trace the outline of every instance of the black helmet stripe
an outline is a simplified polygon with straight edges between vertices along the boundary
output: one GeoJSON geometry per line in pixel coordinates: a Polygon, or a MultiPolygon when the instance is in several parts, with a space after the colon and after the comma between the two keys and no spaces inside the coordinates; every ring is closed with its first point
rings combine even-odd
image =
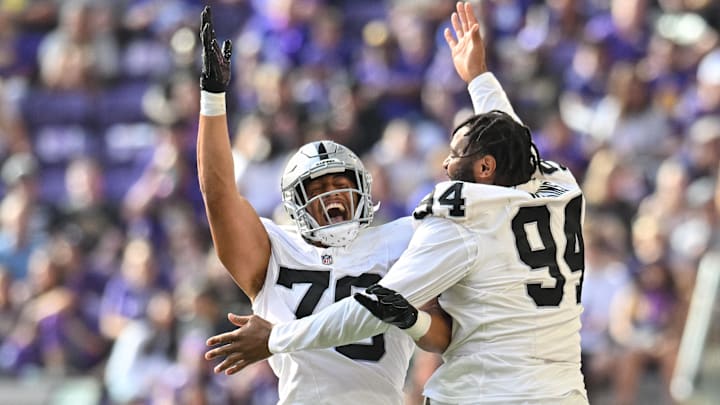
{"type": "Polygon", "coordinates": [[[323,142],[319,142],[318,145],[318,151],[320,160],[323,160],[328,159],[328,153],[323,142]]]}

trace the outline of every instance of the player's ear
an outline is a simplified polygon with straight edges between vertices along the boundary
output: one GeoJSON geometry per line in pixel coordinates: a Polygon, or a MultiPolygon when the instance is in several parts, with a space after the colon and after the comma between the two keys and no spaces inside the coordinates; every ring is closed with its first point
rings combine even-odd
{"type": "Polygon", "coordinates": [[[473,172],[477,183],[488,184],[493,184],[494,178],[495,176],[496,162],[495,158],[491,155],[484,155],[476,160],[473,167],[473,172]]]}

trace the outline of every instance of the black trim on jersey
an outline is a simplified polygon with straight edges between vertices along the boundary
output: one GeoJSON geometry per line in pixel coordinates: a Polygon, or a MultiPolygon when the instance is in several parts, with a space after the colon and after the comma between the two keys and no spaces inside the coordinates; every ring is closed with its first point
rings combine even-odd
{"type": "Polygon", "coordinates": [[[550,197],[558,197],[564,194],[569,191],[569,190],[556,184],[547,181],[543,181],[538,188],[536,192],[530,194],[533,198],[550,197]]]}
{"type": "Polygon", "coordinates": [[[566,167],[562,165],[555,162],[551,162],[543,160],[541,160],[538,166],[539,169],[541,173],[546,174],[551,174],[559,170],[567,171],[566,167]]]}
{"type": "Polygon", "coordinates": [[[422,199],[414,211],[413,214],[414,219],[419,220],[423,219],[428,215],[432,215],[433,213],[432,207],[434,199],[434,189],[422,199]]]}

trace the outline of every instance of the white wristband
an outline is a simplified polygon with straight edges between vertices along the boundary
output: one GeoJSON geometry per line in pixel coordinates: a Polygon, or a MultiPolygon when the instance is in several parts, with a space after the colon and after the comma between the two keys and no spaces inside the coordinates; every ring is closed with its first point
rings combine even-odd
{"type": "Polygon", "coordinates": [[[216,116],[225,115],[226,113],[225,93],[213,93],[205,91],[201,91],[200,102],[200,114],[206,116],[216,116]]]}
{"type": "Polygon", "coordinates": [[[404,330],[404,332],[410,336],[416,341],[425,335],[428,331],[430,327],[431,323],[431,316],[426,312],[418,310],[418,317],[415,323],[411,327],[404,330]]]}

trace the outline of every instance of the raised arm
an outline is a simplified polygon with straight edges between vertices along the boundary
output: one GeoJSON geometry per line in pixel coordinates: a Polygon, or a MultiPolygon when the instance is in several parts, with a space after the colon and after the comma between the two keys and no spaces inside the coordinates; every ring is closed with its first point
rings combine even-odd
{"type": "Polygon", "coordinates": [[[269,236],[253,207],[238,191],[235,180],[225,105],[225,93],[230,80],[231,43],[226,39],[221,50],[215,37],[209,7],[204,8],[201,18],[201,34],[203,66],[200,80],[201,94],[201,108],[199,120],[197,154],[198,175],[214,245],[219,258],[239,287],[253,300],[263,285],[271,251],[269,236]]]}
{"type": "Polygon", "coordinates": [[[503,111],[511,116],[518,122],[523,123],[513,109],[506,94],[497,80],[492,73],[488,71],[486,62],[485,43],[480,31],[480,25],[471,4],[467,2],[457,2],[456,11],[450,16],[455,36],[448,27],[444,30],[444,35],[450,49],[454,66],[459,76],[467,83],[475,114],[498,110],[503,111]]]}

